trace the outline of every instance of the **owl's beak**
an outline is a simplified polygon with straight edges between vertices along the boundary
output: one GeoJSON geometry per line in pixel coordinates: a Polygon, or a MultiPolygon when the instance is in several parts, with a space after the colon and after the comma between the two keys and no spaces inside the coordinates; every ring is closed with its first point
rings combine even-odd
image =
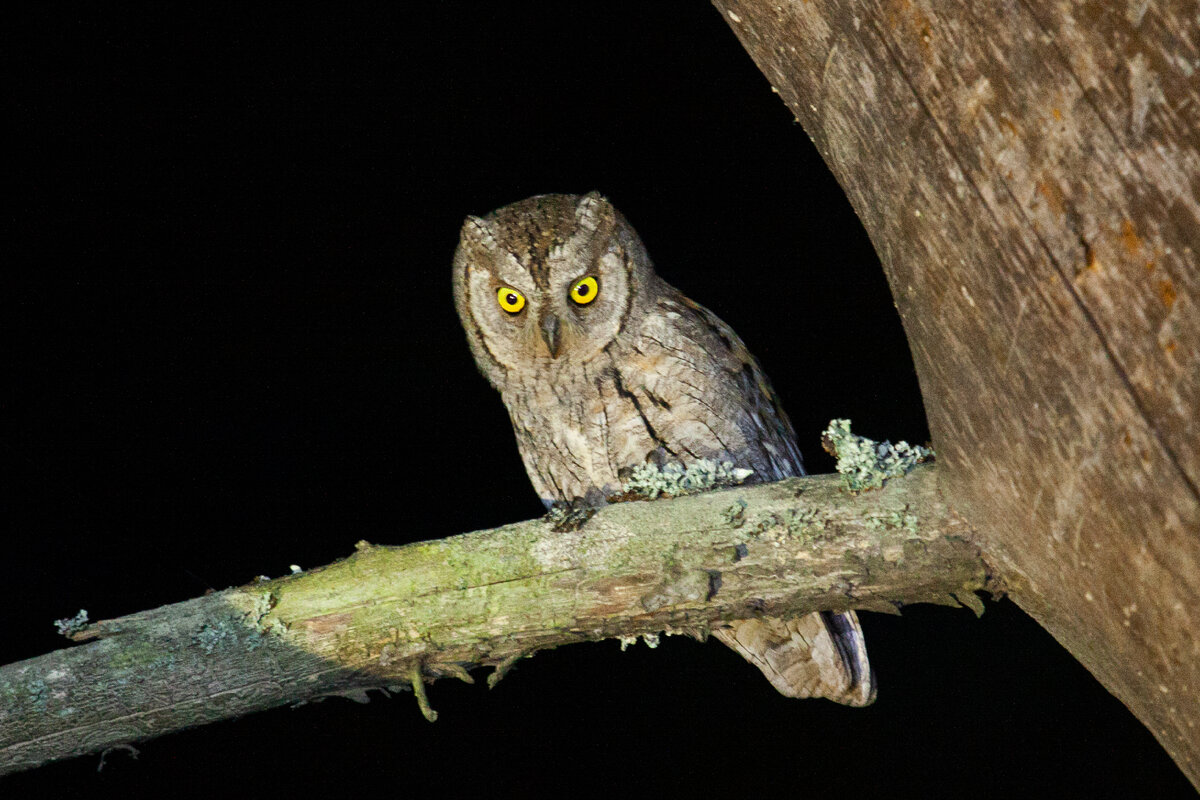
{"type": "Polygon", "coordinates": [[[548,348],[551,358],[556,358],[559,353],[561,342],[561,337],[560,322],[557,316],[552,313],[547,313],[540,319],[540,328],[542,337],[548,348]]]}

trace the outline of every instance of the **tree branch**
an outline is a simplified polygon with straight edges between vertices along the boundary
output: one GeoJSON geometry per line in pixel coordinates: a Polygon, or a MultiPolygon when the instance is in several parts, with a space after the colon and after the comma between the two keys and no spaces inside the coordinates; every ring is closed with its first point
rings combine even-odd
{"type": "MultiPolygon", "coordinates": [[[[806,477],[667,500],[616,504],[600,511],[577,532],[559,533],[541,519],[399,548],[360,544],[355,555],[329,566],[103,622],[72,636],[92,642],[0,668],[0,774],[322,695],[429,682],[444,675],[470,681],[469,668],[494,666],[489,686],[520,658],[563,644],[615,637],[684,633],[701,638],[722,621],[768,613],[774,615],[857,608],[892,612],[914,602],[979,605],[972,592],[985,587],[986,569],[966,527],[937,493],[937,468],[925,465],[877,490],[851,495],[837,475],[806,477]]],[[[421,686],[417,694],[427,718],[436,716],[421,686]]]]}

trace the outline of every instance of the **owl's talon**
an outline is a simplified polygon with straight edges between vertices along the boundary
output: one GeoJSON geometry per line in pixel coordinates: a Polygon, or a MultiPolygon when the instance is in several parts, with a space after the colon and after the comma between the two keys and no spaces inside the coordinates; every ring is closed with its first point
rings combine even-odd
{"type": "Polygon", "coordinates": [[[597,509],[593,507],[569,503],[555,503],[543,518],[546,523],[551,525],[554,532],[570,532],[578,530],[594,515],[597,509]]]}

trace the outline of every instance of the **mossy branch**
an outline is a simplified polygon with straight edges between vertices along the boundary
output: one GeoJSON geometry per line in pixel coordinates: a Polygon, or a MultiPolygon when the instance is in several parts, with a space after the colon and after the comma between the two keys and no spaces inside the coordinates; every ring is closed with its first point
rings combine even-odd
{"type": "Polygon", "coordinates": [[[602,510],[576,531],[560,533],[542,519],[398,548],[361,544],[354,556],[325,567],[71,630],[71,637],[88,643],[0,668],[0,774],[325,694],[353,693],[368,687],[417,687],[422,713],[434,718],[423,684],[445,676],[471,680],[467,670],[485,665],[500,677],[515,661],[539,650],[579,641],[685,633],[701,638],[720,622],[760,614],[784,615],[820,610],[867,609],[892,612],[914,602],[970,603],[985,583],[985,567],[964,526],[936,492],[936,467],[925,465],[877,490],[856,494],[846,491],[839,475],[815,476],[664,500],[618,503],[602,510]]]}

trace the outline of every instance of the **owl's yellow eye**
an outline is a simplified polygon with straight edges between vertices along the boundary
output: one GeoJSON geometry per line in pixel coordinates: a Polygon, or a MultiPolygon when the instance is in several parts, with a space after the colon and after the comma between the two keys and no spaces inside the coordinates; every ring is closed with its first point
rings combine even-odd
{"type": "Polygon", "coordinates": [[[571,287],[570,294],[571,299],[577,304],[584,305],[591,303],[597,297],[599,288],[596,278],[589,276],[579,280],[571,287]]]}
{"type": "Polygon", "coordinates": [[[497,300],[502,309],[508,313],[515,314],[521,311],[526,303],[524,295],[520,292],[514,289],[507,287],[500,287],[497,292],[497,300]]]}

